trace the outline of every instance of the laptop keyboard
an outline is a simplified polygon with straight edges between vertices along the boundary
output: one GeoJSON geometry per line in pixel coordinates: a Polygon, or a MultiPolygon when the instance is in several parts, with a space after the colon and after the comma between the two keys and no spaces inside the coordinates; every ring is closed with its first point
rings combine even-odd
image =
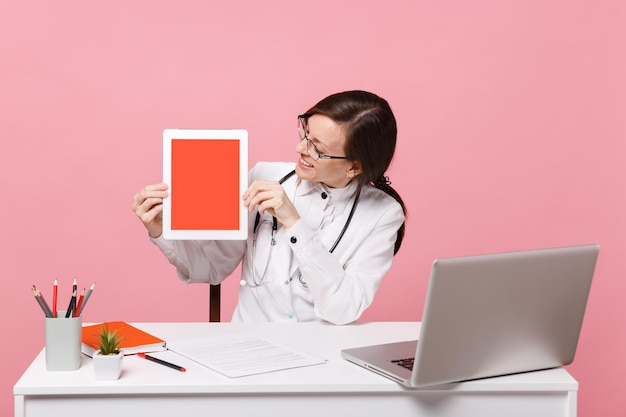
{"type": "Polygon", "coordinates": [[[407,369],[412,371],[413,370],[414,362],[414,357],[410,357],[412,358],[409,358],[393,360],[391,362],[403,367],[407,369]]]}

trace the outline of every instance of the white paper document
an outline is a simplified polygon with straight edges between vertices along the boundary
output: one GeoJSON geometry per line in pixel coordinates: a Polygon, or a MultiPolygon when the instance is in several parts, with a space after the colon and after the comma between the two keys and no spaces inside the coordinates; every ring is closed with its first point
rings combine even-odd
{"type": "Polygon", "coordinates": [[[322,364],[325,360],[303,353],[256,336],[241,334],[198,338],[179,341],[168,342],[167,346],[170,350],[228,377],[238,377],[300,367],[322,364]]]}

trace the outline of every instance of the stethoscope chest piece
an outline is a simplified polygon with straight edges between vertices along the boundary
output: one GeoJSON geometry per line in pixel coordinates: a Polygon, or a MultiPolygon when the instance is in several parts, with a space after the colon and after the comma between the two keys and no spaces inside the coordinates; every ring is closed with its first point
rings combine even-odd
{"type": "Polygon", "coordinates": [[[298,280],[303,287],[307,289],[308,289],[308,285],[304,279],[303,276],[301,272],[299,272],[298,276],[298,280]]]}
{"type": "MultiPolygon", "coordinates": [[[[302,274],[298,269],[297,274],[297,279],[300,284],[303,288],[308,289],[308,285],[306,281],[304,279],[302,274]]],[[[292,282],[293,278],[294,277],[290,277],[290,278],[284,281],[285,286],[286,285],[288,285],[292,282]]]]}

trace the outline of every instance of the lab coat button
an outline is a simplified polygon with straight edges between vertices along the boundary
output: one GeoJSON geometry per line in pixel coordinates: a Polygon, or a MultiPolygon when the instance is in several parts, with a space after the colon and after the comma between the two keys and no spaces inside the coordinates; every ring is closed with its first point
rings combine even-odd
{"type": "Polygon", "coordinates": [[[293,235],[290,239],[291,243],[295,244],[296,242],[297,244],[297,238],[294,236],[293,235]]]}
{"type": "Polygon", "coordinates": [[[322,192],[321,197],[323,199],[327,199],[328,195],[326,192],[322,192]]]}
{"type": "Polygon", "coordinates": [[[294,315],[293,317],[293,314],[289,314],[288,317],[289,319],[293,319],[294,315]]]}

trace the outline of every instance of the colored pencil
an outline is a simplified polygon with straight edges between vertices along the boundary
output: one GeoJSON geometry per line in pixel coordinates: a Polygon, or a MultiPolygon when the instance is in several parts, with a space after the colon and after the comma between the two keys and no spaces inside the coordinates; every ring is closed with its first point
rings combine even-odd
{"type": "Polygon", "coordinates": [[[44,306],[50,317],[53,317],[52,311],[46,301],[42,293],[33,285],[33,289],[34,287],[37,293],[37,296],[41,299],[42,303],[44,306]]]}
{"type": "Polygon", "coordinates": [[[53,307],[52,309],[53,317],[57,318],[57,309],[58,289],[58,283],[56,279],[54,280],[53,289],[53,307]]]}
{"type": "Polygon", "coordinates": [[[42,309],[46,317],[53,317],[52,313],[47,305],[41,296],[41,294],[38,290],[34,284],[32,288],[33,295],[34,295],[36,300],[42,309]]]}
{"type": "Polygon", "coordinates": [[[74,290],[71,297],[65,317],[66,318],[72,317],[73,312],[75,308],[76,304],[77,291],[75,290],[74,290]]]}
{"type": "Polygon", "coordinates": [[[95,286],[95,282],[94,282],[89,289],[86,294],[83,301],[80,309],[79,314],[80,315],[82,314],[82,310],[84,309],[87,302],[93,291],[95,286]]]}
{"type": "Polygon", "coordinates": [[[171,368],[177,370],[181,372],[186,372],[185,368],[174,364],[143,353],[138,353],[138,356],[154,362],[171,368]]]}
{"type": "Polygon", "coordinates": [[[73,284],[73,290],[69,305],[68,306],[66,313],[65,318],[73,317],[73,313],[76,308],[77,287],[77,282],[75,277],[73,284]]]}
{"type": "Polygon", "coordinates": [[[78,299],[78,300],[74,313],[74,317],[78,317],[80,314],[80,312],[85,294],[85,289],[83,289],[78,299]]]}

